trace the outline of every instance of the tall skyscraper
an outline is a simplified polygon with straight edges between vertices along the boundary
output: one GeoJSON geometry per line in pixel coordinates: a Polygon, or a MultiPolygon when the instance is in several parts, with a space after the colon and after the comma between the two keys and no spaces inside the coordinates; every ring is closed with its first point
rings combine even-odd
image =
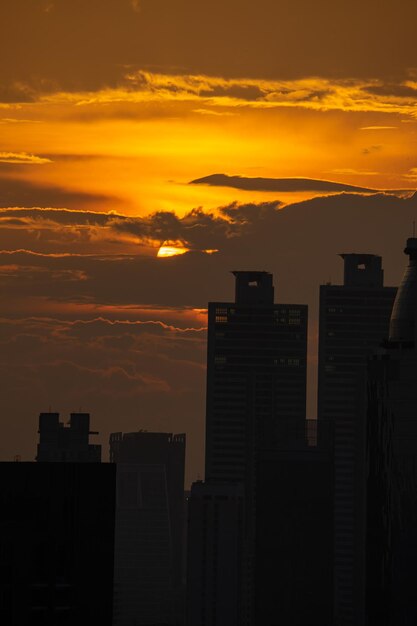
{"type": "Polygon", "coordinates": [[[303,429],[306,415],[306,381],[307,305],[275,304],[272,275],[266,272],[235,271],[235,302],[210,302],[208,308],[207,402],[206,411],[206,480],[250,482],[255,452],[276,438],[276,425],[280,420],[291,419],[303,429]]]}
{"type": "Polygon", "coordinates": [[[344,261],[344,285],[321,285],[320,290],[319,356],[318,402],[319,444],[321,438],[320,425],[329,422],[333,425],[334,447],[334,486],[335,494],[334,517],[334,579],[335,623],[341,626],[360,626],[364,623],[365,607],[365,452],[367,359],[388,335],[390,317],[396,292],[396,288],[384,287],[381,257],[368,254],[341,254],[344,261]]]}
{"type": "Polygon", "coordinates": [[[368,519],[367,546],[367,617],[369,626],[384,626],[411,625],[417,623],[417,597],[415,592],[417,552],[417,373],[417,238],[409,238],[404,252],[409,256],[409,262],[395,300],[390,325],[389,338],[384,347],[376,353],[369,363],[369,376],[367,460],[368,469],[367,501],[368,519]]]}
{"type": "Polygon", "coordinates": [[[188,560],[188,603],[193,603],[188,613],[189,626],[218,625],[242,626],[256,623],[255,591],[262,575],[256,570],[257,552],[257,480],[260,458],[264,450],[274,450],[283,437],[282,422],[290,423],[292,432],[298,431],[305,442],[307,314],[307,305],[275,304],[272,275],[266,272],[235,271],[235,302],[210,302],[208,309],[208,340],[206,430],[206,483],[193,485],[190,501],[189,522],[190,550],[197,551],[197,538],[201,542],[200,551],[203,561],[190,554],[188,560]],[[232,538],[225,553],[220,551],[228,536],[232,538]]]}
{"type": "Polygon", "coordinates": [[[171,625],[182,623],[184,600],[184,508],[185,435],[140,431],[131,433],[115,433],[110,436],[110,461],[117,464],[117,491],[115,557],[114,626],[171,625]]]}
{"type": "Polygon", "coordinates": [[[90,431],[90,415],[87,413],[71,413],[69,423],[65,424],[59,421],[59,413],[41,413],[39,417],[39,442],[37,448],[37,455],[36,460],[39,462],[101,462],[101,445],[89,444],[89,436],[99,434],[94,431],[90,431]]]}

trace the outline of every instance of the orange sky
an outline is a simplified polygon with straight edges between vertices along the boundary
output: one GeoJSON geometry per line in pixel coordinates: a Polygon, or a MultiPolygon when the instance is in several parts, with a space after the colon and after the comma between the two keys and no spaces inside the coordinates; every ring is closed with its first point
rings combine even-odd
{"type": "MultiPolygon", "coordinates": [[[[388,283],[397,284],[403,267],[402,246],[417,215],[417,197],[397,191],[417,188],[417,3],[406,0],[256,0],[1,0],[0,9],[0,165],[0,373],[6,383],[0,393],[0,414],[8,417],[0,447],[2,460],[20,452],[29,460],[33,451],[37,413],[51,405],[67,413],[81,405],[93,413],[93,425],[102,431],[103,444],[110,430],[157,429],[185,430],[190,434],[189,479],[201,474],[204,433],[205,308],[208,300],[233,298],[230,269],[258,269],[274,271],[277,299],[310,304],[310,364],[316,361],[318,284],[341,279],[340,252],[350,251],[382,253],[388,283]],[[188,184],[193,180],[215,174],[245,177],[316,179],[373,189],[396,190],[392,195],[345,194],[323,197],[330,192],[266,191],[188,184]],[[156,257],[160,246],[184,248],[191,252],[173,257],[156,257]]],[[[309,417],[315,414],[314,366],[310,368],[309,417]]]]}
{"type": "MultiPolygon", "coordinates": [[[[345,106],[341,87],[333,84],[334,94],[329,103],[312,101],[296,106],[293,101],[247,101],[242,98],[216,97],[212,99],[196,94],[161,93],[119,90],[116,95],[100,91],[92,95],[59,93],[38,102],[12,105],[2,111],[1,130],[0,175],[39,185],[59,187],[74,193],[82,192],[101,196],[96,202],[88,201],[89,209],[112,210],[141,215],[158,210],[173,210],[181,214],[197,206],[212,209],[235,200],[246,201],[249,195],[225,188],[194,187],[187,184],[193,179],[219,172],[250,177],[301,177],[322,179],[381,189],[400,189],[414,187],[417,176],[415,166],[416,120],[411,102],[386,103],[383,97],[376,101],[368,95],[365,102],[354,90],[345,106]]],[[[251,193],[250,200],[276,199],[276,194],[251,193]]],[[[281,194],[280,199],[287,203],[300,197],[281,194]]],[[[85,208],[85,202],[72,203],[70,208],[85,208]]],[[[170,84],[182,86],[179,77],[173,77],[170,84]]],[[[311,81],[309,92],[322,89],[311,81]]],[[[294,87],[294,98],[301,97],[294,87]]]]}
{"type": "MultiPolygon", "coordinates": [[[[0,9],[0,21],[7,25],[0,44],[0,179],[68,191],[67,196],[48,194],[49,206],[121,211],[132,216],[168,209],[182,215],[198,205],[210,210],[234,201],[276,200],[276,194],[244,193],[225,188],[192,187],[188,181],[215,173],[245,176],[318,178],[380,189],[415,187],[417,178],[416,135],[417,113],[417,54],[412,26],[417,20],[417,6],[407,0],[381,0],[376,11],[373,1],[273,0],[213,0],[209,3],[181,0],[3,0],[0,9]]],[[[27,206],[31,199],[18,193],[9,194],[14,206],[27,206]]],[[[301,195],[281,194],[279,199],[286,203],[300,199],[301,195]]],[[[9,206],[8,194],[2,193],[0,206],[9,206]]]]}

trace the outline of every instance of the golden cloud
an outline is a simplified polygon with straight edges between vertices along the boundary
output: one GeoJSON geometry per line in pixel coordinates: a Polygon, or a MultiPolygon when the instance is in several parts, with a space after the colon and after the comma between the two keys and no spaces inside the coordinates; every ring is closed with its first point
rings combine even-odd
{"type": "MultiPolygon", "coordinates": [[[[298,107],[321,111],[336,110],[387,113],[399,113],[409,116],[417,117],[417,83],[408,81],[398,85],[397,93],[386,92],[382,81],[376,79],[370,80],[349,79],[335,80],[319,77],[313,77],[286,81],[246,79],[228,79],[213,76],[181,74],[161,74],[141,70],[128,73],[125,77],[126,83],[124,87],[103,89],[99,91],[74,93],[62,92],[41,96],[41,101],[47,103],[72,103],[78,106],[118,103],[165,102],[197,102],[201,105],[194,110],[199,113],[207,113],[207,106],[218,108],[243,106],[257,108],[298,107]],[[408,87],[406,94],[401,90],[408,87]]],[[[362,130],[381,130],[393,127],[369,127],[362,130]]]]}
{"type": "Polygon", "coordinates": [[[51,159],[23,152],[15,153],[17,152],[0,152],[0,163],[19,164],[26,165],[30,164],[38,165],[42,164],[51,163],[51,159]]]}
{"type": "Polygon", "coordinates": [[[362,127],[358,130],[365,130],[363,131],[374,130],[394,130],[398,128],[397,126],[365,126],[367,127],[362,127]]]}

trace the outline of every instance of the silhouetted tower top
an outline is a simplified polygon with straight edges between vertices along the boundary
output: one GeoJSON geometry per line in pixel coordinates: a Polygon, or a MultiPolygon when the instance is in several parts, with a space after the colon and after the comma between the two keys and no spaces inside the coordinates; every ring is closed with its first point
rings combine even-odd
{"type": "Polygon", "coordinates": [[[100,462],[101,458],[101,445],[89,444],[89,436],[99,434],[95,431],[90,431],[90,415],[87,413],[71,413],[68,424],[59,421],[59,413],[41,413],[39,416],[39,440],[36,461],[41,462],[100,462]]]}
{"type": "Polygon", "coordinates": [[[390,324],[389,341],[399,343],[414,344],[417,326],[416,322],[417,314],[417,238],[408,238],[404,253],[409,256],[409,263],[406,269],[394,303],[390,324]]]}
{"type": "Polygon", "coordinates": [[[288,424],[284,434],[301,431],[305,435],[307,305],[274,303],[273,275],[265,271],[232,271],[235,278],[235,302],[208,302],[208,330],[206,420],[206,481],[244,482],[251,480],[252,461],[257,450],[276,446],[283,436],[283,423],[288,424]]]}
{"type": "Polygon", "coordinates": [[[264,271],[233,271],[235,278],[235,301],[237,304],[264,305],[274,304],[274,294],[273,277],[271,273],[264,271]]]}
{"type": "Polygon", "coordinates": [[[383,276],[382,261],[381,256],[370,254],[345,253],[340,255],[344,261],[344,286],[359,287],[383,287],[383,276]]]}
{"type": "Polygon", "coordinates": [[[110,444],[110,462],[119,463],[137,463],[142,465],[151,464],[165,464],[167,460],[171,455],[175,454],[179,455],[179,459],[183,459],[182,464],[184,464],[184,460],[186,441],[186,435],[158,432],[141,431],[126,433],[111,433],[109,442],[110,444]]]}

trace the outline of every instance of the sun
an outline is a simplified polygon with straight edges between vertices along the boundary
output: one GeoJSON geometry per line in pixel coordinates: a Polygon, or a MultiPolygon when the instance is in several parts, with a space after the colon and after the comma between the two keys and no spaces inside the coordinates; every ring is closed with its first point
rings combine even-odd
{"type": "Polygon", "coordinates": [[[172,256],[181,255],[189,251],[189,248],[185,247],[182,242],[176,241],[170,241],[168,242],[164,242],[162,246],[158,249],[157,257],[163,258],[172,256]]]}

